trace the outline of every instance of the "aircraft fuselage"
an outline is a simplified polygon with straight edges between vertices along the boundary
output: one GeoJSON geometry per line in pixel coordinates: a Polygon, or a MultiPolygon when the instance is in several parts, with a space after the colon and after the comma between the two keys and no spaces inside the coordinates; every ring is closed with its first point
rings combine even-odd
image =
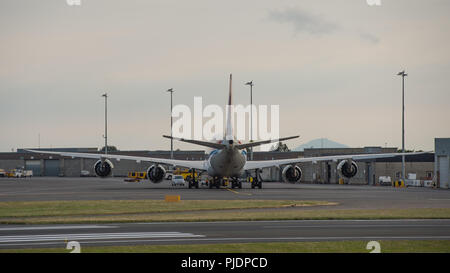
{"type": "Polygon", "coordinates": [[[208,167],[207,171],[210,176],[225,177],[238,177],[242,175],[244,171],[244,166],[246,162],[246,151],[241,151],[234,147],[230,147],[220,150],[215,150],[211,152],[207,162],[208,167]]]}

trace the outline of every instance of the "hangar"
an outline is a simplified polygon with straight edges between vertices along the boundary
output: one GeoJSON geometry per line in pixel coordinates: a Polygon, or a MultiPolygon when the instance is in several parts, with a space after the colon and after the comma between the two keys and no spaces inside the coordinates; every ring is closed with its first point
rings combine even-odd
{"type": "MultiPolygon", "coordinates": [[[[23,149],[18,149],[17,152],[0,153],[0,168],[8,170],[21,167],[32,171],[35,176],[56,176],[79,177],[82,171],[87,171],[91,174],[95,173],[93,169],[96,160],[90,159],[63,157],[56,155],[46,155],[27,152],[23,149]]],[[[450,144],[449,139],[436,139],[436,150],[440,153],[409,156],[406,161],[406,173],[414,174],[419,180],[433,180],[435,172],[439,174],[441,181],[447,181],[447,183],[441,183],[441,187],[448,188],[448,171],[450,144]],[[440,164],[440,168],[435,167],[440,164]],[[447,169],[442,168],[447,165],[447,169]]],[[[390,176],[393,181],[400,178],[401,170],[401,157],[396,157],[362,162],[358,162],[358,174],[347,182],[353,184],[377,185],[380,176],[390,176]]],[[[362,148],[316,148],[306,149],[302,152],[297,151],[283,152],[254,152],[254,160],[264,160],[319,156],[351,154],[390,153],[397,152],[397,148],[375,147],[364,147],[362,148]]],[[[300,183],[339,184],[339,175],[337,171],[338,162],[320,162],[316,163],[298,163],[304,173],[300,183]]],[[[146,171],[151,164],[147,162],[140,162],[124,160],[114,162],[113,176],[124,177],[131,171],[146,171]]],[[[164,158],[170,158],[170,151],[155,151],[142,150],[138,151],[119,151],[113,153],[125,155],[164,158]]],[[[174,158],[186,160],[204,160],[207,156],[203,150],[193,150],[191,151],[174,151],[174,158]]],[[[281,171],[278,167],[262,169],[261,178],[265,181],[282,181],[281,171]]],[[[51,149],[47,148],[43,150],[95,153],[102,153],[96,148],[55,148],[51,149]]]]}
{"type": "MultiPolygon", "coordinates": [[[[377,185],[380,177],[389,176],[393,181],[401,179],[401,157],[379,159],[367,161],[358,161],[358,174],[345,183],[354,184],[358,184],[377,185]]],[[[331,184],[338,184],[340,179],[337,169],[338,162],[327,161],[329,162],[307,163],[298,163],[304,173],[301,182],[308,183],[331,184]]],[[[406,172],[415,176],[418,180],[429,181],[433,179],[434,169],[434,154],[425,154],[421,155],[408,156],[406,160],[406,172]]],[[[323,148],[305,149],[302,156],[306,157],[339,155],[350,154],[391,153],[397,152],[397,148],[367,147],[362,148],[323,148]]],[[[281,181],[281,171],[276,168],[264,169],[261,177],[267,181],[281,181]]],[[[255,153],[255,160],[268,160],[272,158],[278,158],[271,153],[255,153]]],[[[289,152],[284,154],[296,153],[300,152],[289,152]]]]}
{"type": "MultiPolygon", "coordinates": [[[[82,171],[87,171],[91,174],[95,173],[93,168],[96,161],[95,159],[90,159],[63,157],[58,155],[38,154],[29,152],[24,149],[17,149],[17,152],[0,153],[0,168],[7,170],[24,168],[28,170],[33,170],[33,176],[54,176],[79,177],[82,171]]],[[[147,162],[140,162],[125,160],[118,162],[114,161],[115,167],[112,174],[119,177],[126,176],[129,171],[145,171],[151,164],[147,162]]],[[[170,158],[170,151],[151,151],[143,150],[141,151],[118,151],[113,153],[125,155],[161,158],[170,158]]],[[[203,150],[197,151],[174,151],[174,158],[186,160],[201,160],[207,157],[203,150]]],[[[102,153],[96,148],[44,148],[40,150],[62,152],[60,151],[87,153],[102,153]]]]}

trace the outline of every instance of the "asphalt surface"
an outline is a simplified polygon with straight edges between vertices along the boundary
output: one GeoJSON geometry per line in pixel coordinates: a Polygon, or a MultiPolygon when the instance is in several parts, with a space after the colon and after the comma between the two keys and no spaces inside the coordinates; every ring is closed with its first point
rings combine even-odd
{"type": "MultiPolygon", "coordinates": [[[[68,178],[49,177],[17,178],[0,178],[0,202],[7,201],[40,201],[63,200],[133,200],[146,199],[163,200],[166,195],[180,195],[182,200],[234,200],[238,199],[245,200],[249,199],[264,200],[312,200],[338,202],[339,206],[333,206],[333,209],[359,209],[410,208],[450,208],[450,190],[425,188],[394,188],[387,186],[294,184],[285,183],[265,182],[262,189],[251,189],[250,183],[243,183],[243,189],[210,189],[204,186],[199,189],[190,189],[180,186],[172,187],[169,181],[155,184],[145,180],[138,183],[124,182],[124,178],[68,178]]],[[[309,209],[330,209],[327,207],[315,207],[309,209]]]]}
{"type": "Polygon", "coordinates": [[[158,223],[147,223],[92,225],[14,226],[0,226],[0,248],[4,249],[23,248],[35,248],[52,247],[65,249],[68,241],[77,241],[82,246],[94,246],[154,244],[187,244],[220,243],[271,242],[322,241],[359,240],[367,241],[378,240],[446,240],[450,243],[450,220],[335,220],[333,221],[292,221],[220,222],[158,223]]]}
{"type": "MultiPolygon", "coordinates": [[[[450,241],[450,220],[393,220],[353,221],[338,220],[334,221],[285,221],[160,223],[77,225],[52,225],[22,226],[0,225],[0,248],[9,249],[15,248],[66,247],[67,241],[77,241],[83,246],[98,246],[148,244],[234,243],[243,242],[283,242],[306,241],[356,240],[446,240],[450,241]]],[[[338,202],[332,209],[373,209],[402,208],[450,208],[450,190],[423,188],[397,188],[376,186],[291,184],[267,182],[263,184],[263,189],[251,189],[250,184],[244,182],[243,189],[209,189],[204,186],[199,189],[191,189],[179,186],[173,187],[168,180],[156,185],[146,180],[139,183],[124,182],[124,178],[76,178],[34,177],[25,179],[0,178],[0,202],[7,201],[93,200],[129,200],[148,199],[163,200],[165,195],[180,195],[182,200],[229,200],[233,199],[280,200],[318,200],[338,202]]],[[[331,209],[327,205],[300,209],[331,209]]]]}

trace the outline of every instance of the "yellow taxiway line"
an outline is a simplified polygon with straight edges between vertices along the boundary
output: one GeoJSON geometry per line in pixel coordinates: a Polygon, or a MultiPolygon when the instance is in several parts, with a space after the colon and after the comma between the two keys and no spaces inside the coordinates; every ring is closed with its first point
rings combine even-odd
{"type": "Polygon", "coordinates": [[[247,193],[241,193],[228,188],[226,188],[227,190],[236,194],[246,195],[250,196],[253,194],[247,193]]]}

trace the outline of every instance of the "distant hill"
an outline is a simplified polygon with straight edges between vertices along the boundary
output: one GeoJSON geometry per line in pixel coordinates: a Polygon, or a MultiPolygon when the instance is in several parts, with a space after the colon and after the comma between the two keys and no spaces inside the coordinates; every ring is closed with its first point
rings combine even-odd
{"type": "Polygon", "coordinates": [[[316,139],[312,140],[293,149],[293,151],[302,151],[306,148],[349,148],[349,146],[339,143],[333,141],[325,138],[319,138],[321,139],[316,139]]]}

